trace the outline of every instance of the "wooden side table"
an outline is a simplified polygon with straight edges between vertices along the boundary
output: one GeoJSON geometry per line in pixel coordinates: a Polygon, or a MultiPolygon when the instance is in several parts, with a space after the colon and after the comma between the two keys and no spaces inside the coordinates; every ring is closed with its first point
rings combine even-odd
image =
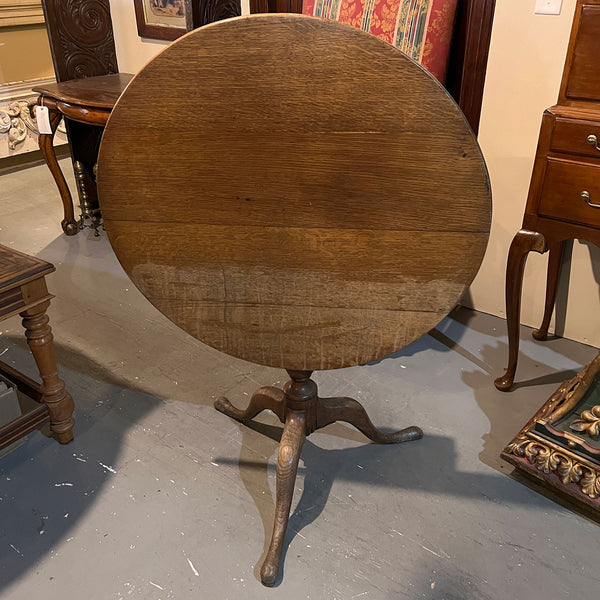
{"type": "Polygon", "coordinates": [[[278,576],[298,465],[305,436],[335,421],[349,422],[376,443],[397,443],[421,438],[422,430],[414,426],[386,433],[375,428],[362,405],[352,398],[319,396],[312,371],[359,365],[390,354],[428,332],[456,305],[477,272],[487,244],[490,221],[490,187],[481,151],[463,115],[439,83],[400,51],[369,33],[338,23],[308,16],[258,15],[216,23],[180,38],[154,59],[132,81],[113,111],[100,148],[98,182],[107,235],[124,269],[147,298],[173,322],[208,345],[244,360],[285,369],[290,379],[283,388],[261,387],[242,411],[221,397],[214,407],[236,420],[246,422],[264,410],[272,410],[284,424],[277,462],[277,485],[273,535],[260,575],[264,585],[274,585],[278,576]],[[161,139],[148,105],[162,103],[161,126],[174,133],[161,139]],[[180,107],[192,106],[195,116],[183,130],[177,128],[180,107]]]}
{"type": "Polygon", "coordinates": [[[546,110],[543,116],[538,145],[522,228],[514,237],[509,251],[506,276],[506,316],[508,329],[509,351],[508,367],[504,375],[495,379],[495,386],[502,391],[510,390],[514,381],[518,358],[521,291],[525,262],[529,251],[549,252],[545,308],[541,327],[532,334],[537,341],[546,339],[555,302],[560,269],[565,246],[568,240],[579,239],[600,245],[600,60],[600,0],[578,0],[559,96],[558,104],[546,110]]]}
{"type": "Polygon", "coordinates": [[[93,228],[96,232],[101,220],[100,211],[95,200],[89,197],[90,182],[95,188],[95,182],[89,180],[95,178],[95,174],[88,171],[81,161],[75,160],[73,164],[79,192],[81,215],[79,219],[75,220],[72,197],[55,155],[53,144],[54,135],[62,118],[66,117],[71,120],[101,129],[104,127],[116,102],[133,76],[125,72],[107,75],[78,79],[32,88],[35,92],[39,93],[38,104],[46,106],[49,110],[52,134],[40,134],[39,139],[40,149],[57,185],[62,200],[64,215],[61,225],[64,232],[68,235],[74,235],[85,226],[93,228]]]}
{"type": "Polygon", "coordinates": [[[65,384],[58,376],[51,329],[46,312],[53,296],[47,290],[45,276],[51,273],[55,270],[52,264],[0,245],[0,321],[19,314],[22,318],[26,337],[40,374],[42,381],[41,385],[5,363],[0,362],[0,373],[15,383],[20,391],[38,402],[40,406],[0,428],[0,448],[7,446],[49,420],[54,437],[61,443],[69,443],[73,438],[72,430],[74,422],[72,415],[74,408],[73,400],[65,388],[65,384]]]}

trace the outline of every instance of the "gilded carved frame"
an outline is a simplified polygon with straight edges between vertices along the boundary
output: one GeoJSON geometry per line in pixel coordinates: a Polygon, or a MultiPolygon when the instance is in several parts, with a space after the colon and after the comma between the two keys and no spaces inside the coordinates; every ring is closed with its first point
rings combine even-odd
{"type": "Polygon", "coordinates": [[[579,417],[570,421],[567,430],[556,425],[564,418],[577,413],[577,407],[580,403],[584,406],[590,402],[595,403],[600,385],[600,354],[585,367],[572,379],[562,384],[559,388],[501,453],[502,458],[531,475],[544,481],[552,487],[595,509],[600,511],[600,451],[597,446],[597,441],[600,436],[600,403],[580,413],[579,417]]]}

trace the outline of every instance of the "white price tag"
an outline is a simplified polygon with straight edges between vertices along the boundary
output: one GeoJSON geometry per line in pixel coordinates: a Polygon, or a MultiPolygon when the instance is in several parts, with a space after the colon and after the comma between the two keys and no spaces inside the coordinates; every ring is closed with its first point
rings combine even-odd
{"type": "Polygon", "coordinates": [[[40,134],[53,134],[52,130],[49,117],[49,112],[47,107],[38,105],[36,108],[36,118],[38,129],[40,134]]]}

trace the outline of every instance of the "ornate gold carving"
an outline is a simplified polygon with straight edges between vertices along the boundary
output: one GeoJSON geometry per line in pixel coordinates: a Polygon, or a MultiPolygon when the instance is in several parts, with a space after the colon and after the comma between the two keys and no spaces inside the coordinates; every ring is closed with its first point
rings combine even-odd
{"type": "Polygon", "coordinates": [[[600,435],[600,405],[597,405],[589,410],[586,410],[581,413],[581,418],[573,421],[569,426],[572,430],[585,433],[590,436],[596,437],[600,435]]]}
{"type": "Polygon", "coordinates": [[[561,480],[563,484],[576,483],[582,492],[593,499],[600,497],[600,471],[588,465],[578,462],[571,457],[536,440],[531,439],[524,435],[520,435],[505,447],[505,452],[520,457],[525,457],[536,469],[545,473],[555,473],[561,480]]]}
{"type": "Polygon", "coordinates": [[[36,103],[35,99],[30,98],[26,100],[13,101],[8,106],[0,110],[0,133],[8,133],[9,145],[10,150],[14,150],[18,144],[22,143],[26,139],[28,129],[38,134],[37,123],[31,118],[30,109],[36,103]]]}
{"type": "Polygon", "coordinates": [[[551,423],[556,423],[576,405],[580,398],[579,393],[576,393],[582,381],[584,375],[580,372],[570,380],[563,382],[547,403],[542,408],[540,412],[536,417],[539,422],[545,421],[551,423]]]}
{"type": "Polygon", "coordinates": [[[585,472],[582,477],[580,484],[582,491],[587,495],[592,498],[597,498],[600,494],[600,474],[597,470],[595,472],[590,469],[585,472]]]}
{"type": "MultiPolygon", "coordinates": [[[[32,132],[36,137],[39,133],[36,121],[32,116],[32,110],[37,101],[37,95],[20,100],[11,101],[7,106],[0,108],[0,134],[8,134],[8,146],[10,150],[15,150],[17,146],[25,141],[28,131],[32,132]]],[[[62,121],[59,130],[64,133],[65,131],[64,125],[62,121]]]]}

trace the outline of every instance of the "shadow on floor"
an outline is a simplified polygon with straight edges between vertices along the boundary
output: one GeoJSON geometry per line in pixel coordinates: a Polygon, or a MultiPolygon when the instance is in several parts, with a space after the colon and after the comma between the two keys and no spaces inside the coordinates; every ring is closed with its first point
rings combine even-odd
{"type": "MultiPolygon", "coordinates": [[[[348,426],[337,423],[320,431],[353,441],[361,441],[360,446],[337,449],[322,449],[307,438],[302,449],[297,485],[303,479],[302,495],[291,515],[284,544],[281,573],[276,585],[282,581],[286,554],[292,540],[308,525],[318,519],[326,505],[334,483],[339,480],[350,481],[352,485],[379,488],[393,488],[408,494],[412,491],[447,496],[458,496],[505,505],[517,503],[548,510],[548,504],[544,499],[525,492],[515,494],[506,477],[476,473],[462,472],[456,469],[455,441],[447,436],[427,435],[421,440],[399,445],[370,444],[359,432],[348,426]]],[[[220,457],[213,459],[220,465],[239,466],[241,477],[261,516],[265,535],[263,551],[255,566],[255,574],[258,580],[261,565],[266,555],[273,528],[274,500],[269,484],[269,477],[275,469],[275,464],[255,460],[258,447],[265,456],[276,454],[282,428],[264,423],[255,422],[240,426],[243,438],[241,453],[238,461],[220,457]],[[254,431],[265,435],[259,443],[254,431]]]]}
{"type": "MultiPolygon", "coordinates": [[[[75,440],[64,446],[38,431],[30,433],[25,443],[0,460],[0,590],[24,575],[48,554],[52,554],[59,541],[67,537],[101,494],[102,489],[109,484],[116,471],[113,466],[119,457],[123,441],[129,429],[161,403],[160,399],[138,390],[124,386],[124,382],[81,353],[74,354],[67,348],[57,344],[56,351],[60,375],[75,400],[75,440]]],[[[37,378],[33,361],[25,343],[20,340],[10,349],[11,364],[37,378]]],[[[104,532],[96,532],[100,537],[104,532]]]]}

